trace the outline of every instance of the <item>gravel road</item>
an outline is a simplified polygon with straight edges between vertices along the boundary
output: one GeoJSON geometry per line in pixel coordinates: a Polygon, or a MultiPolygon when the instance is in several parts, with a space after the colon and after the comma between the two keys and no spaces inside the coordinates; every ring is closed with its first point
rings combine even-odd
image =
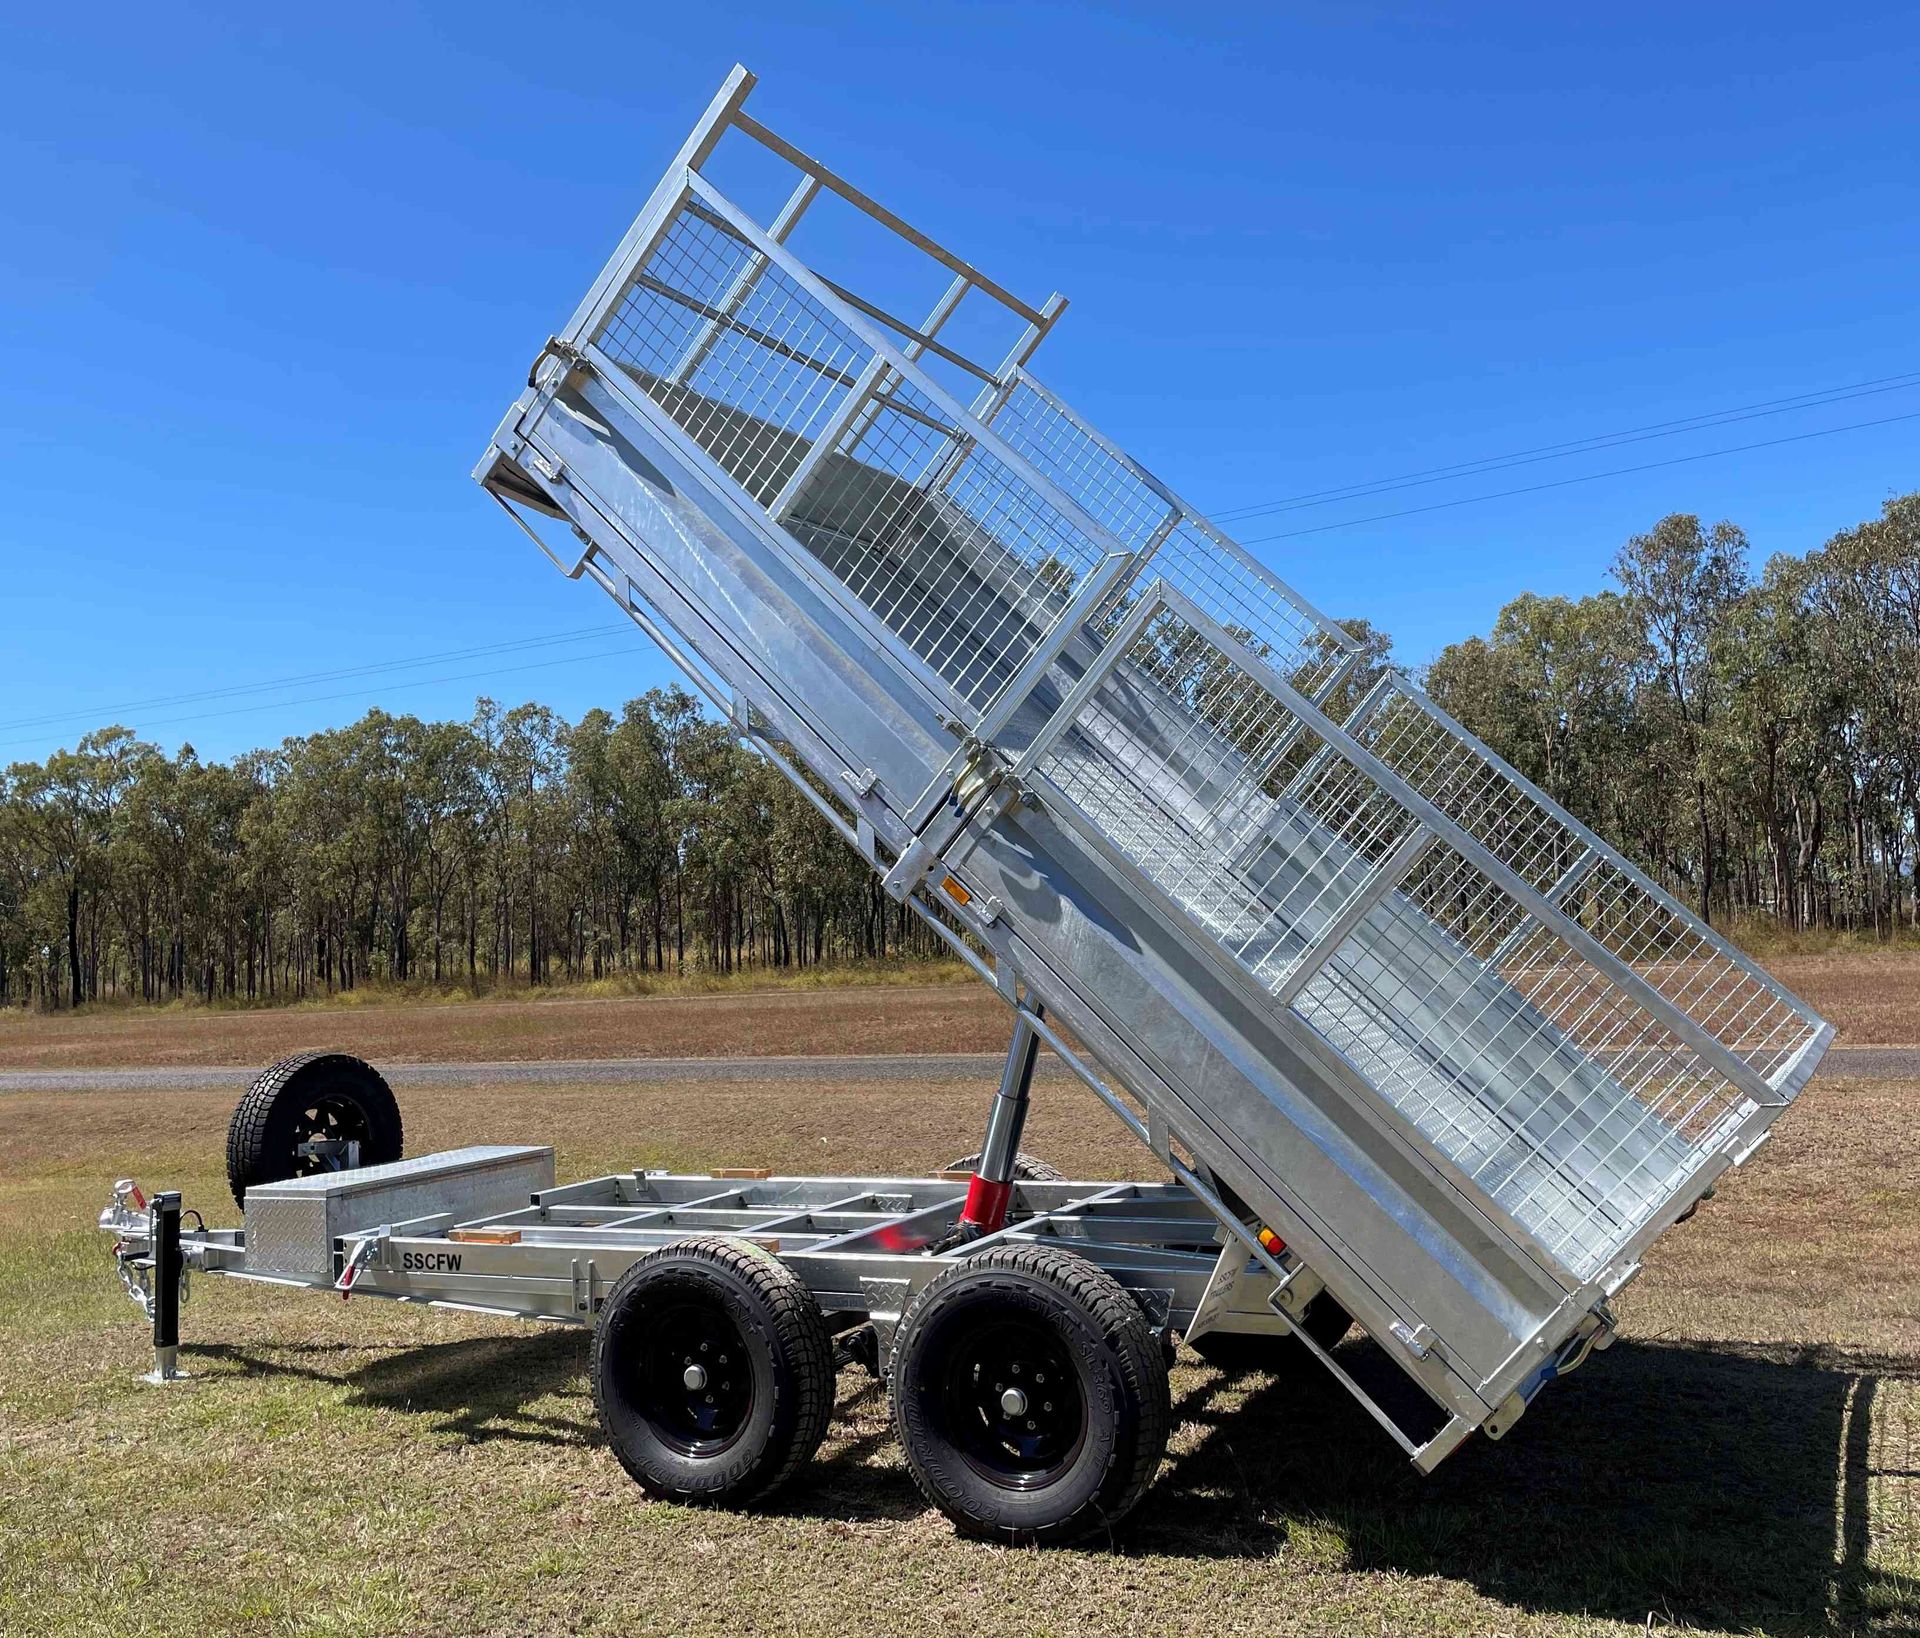
{"type": "MultiPolygon", "coordinates": [[[[379,1067],[393,1086],[642,1084],[820,1080],[843,1084],[925,1083],[974,1077],[996,1078],[1003,1058],[998,1053],[698,1058],[663,1058],[392,1064],[379,1067]]],[[[0,1092],[147,1092],[247,1085],[262,1066],[235,1066],[45,1069],[0,1072],[0,1092]]],[[[1920,1079],[1920,1047],[1835,1047],[1828,1053],[1819,1074],[1878,1079],[1920,1079]]],[[[1065,1067],[1043,1057],[1039,1072],[1065,1076],[1065,1067]]]]}

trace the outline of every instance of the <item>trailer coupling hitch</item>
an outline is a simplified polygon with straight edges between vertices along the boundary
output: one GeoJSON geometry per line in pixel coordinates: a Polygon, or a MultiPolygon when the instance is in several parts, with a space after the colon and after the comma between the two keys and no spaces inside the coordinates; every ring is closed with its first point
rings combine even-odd
{"type": "Polygon", "coordinates": [[[343,1302],[350,1299],[352,1288],[361,1270],[372,1258],[383,1242],[387,1231],[383,1230],[378,1233],[357,1241],[353,1251],[346,1261],[339,1278],[335,1283],[335,1289],[340,1292],[343,1302]]]}
{"type": "Polygon", "coordinates": [[[118,1274],[127,1293],[150,1322],[154,1315],[154,1300],[150,1276],[151,1262],[151,1220],[147,1198],[132,1179],[120,1179],[113,1184],[111,1202],[99,1213],[98,1228],[115,1235],[113,1250],[118,1274]]]}

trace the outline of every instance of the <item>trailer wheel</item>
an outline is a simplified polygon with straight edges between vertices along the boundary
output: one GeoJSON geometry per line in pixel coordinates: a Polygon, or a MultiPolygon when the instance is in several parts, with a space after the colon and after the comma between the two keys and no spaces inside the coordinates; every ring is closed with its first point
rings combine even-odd
{"type": "Polygon", "coordinates": [[[392,1162],[403,1157],[403,1125],[396,1099],[382,1076],[363,1060],[340,1052],[312,1052],[283,1058],[256,1078],[238,1104],[228,1126],[227,1175],[235,1203],[244,1207],[247,1188],[344,1166],[338,1157],[303,1153],[302,1145],[319,1142],[355,1142],[361,1167],[392,1162]]]}
{"type": "Polygon", "coordinates": [[[798,1276],[768,1253],[739,1240],[711,1235],[672,1243],[640,1260],[617,1282],[601,1310],[592,1348],[591,1372],[598,1415],[613,1451],[630,1476],[652,1496],[693,1503],[741,1505],[765,1496],[787,1480],[814,1454],[829,1424],[835,1385],[831,1340],[815,1298],[798,1276]]]}
{"type": "MultiPolygon", "coordinates": [[[[1066,1180],[1066,1174],[1048,1162],[1021,1150],[1016,1156],[1013,1180],[1028,1182],[1049,1182],[1066,1180]]],[[[976,1170],[982,1158],[981,1153],[975,1152],[951,1162],[944,1170],[954,1172],[976,1170]]]]}
{"type": "MultiPolygon", "coordinates": [[[[1189,1341],[1189,1345],[1204,1361],[1228,1372],[1259,1370],[1284,1373],[1304,1366],[1313,1356],[1291,1336],[1211,1331],[1189,1341]]],[[[1323,1293],[1309,1303],[1301,1326],[1324,1349],[1330,1351],[1345,1337],[1352,1324],[1349,1314],[1330,1294],[1323,1293]]]]}
{"type": "Polygon", "coordinates": [[[1137,1503],[1161,1463],[1170,1422],[1168,1377],[1159,1347],[1137,1303],[1110,1274],[1083,1258],[1051,1246],[999,1246],[949,1268],[920,1291],[903,1314],[892,1353],[890,1383],[895,1423],[917,1486],[964,1532],[1020,1545],[1064,1542],[1117,1524],[1137,1503]]]}

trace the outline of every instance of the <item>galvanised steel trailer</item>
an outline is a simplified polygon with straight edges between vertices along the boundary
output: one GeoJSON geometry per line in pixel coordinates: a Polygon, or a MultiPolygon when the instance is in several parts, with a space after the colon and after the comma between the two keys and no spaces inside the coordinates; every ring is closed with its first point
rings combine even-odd
{"type": "Polygon", "coordinates": [[[1066,303],[1029,304],[747,114],[752,75],[735,69],[568,324],[542,350],[474,476],[567,575],[599,584],[1012,1009],[1014,1037],[981,1152],[959,1177],[618,1176],[553,1188],[550,1152],[475,1150],[402,1162],[392,1097],[364,1065],[334,1057],[275,1066],[241,1107],[229,1156],[247,1227],[179,1234],[176,1200],[145,1209],[123,1190],[104,1218],[170,1345],[174,1266],[595,1326],[595,1393],[615,1452],[655,1492],[744,1500],[804,1462],[825,1426],[836,1362],[886,1371],[910,1464],[927,1495],[968,1529],[1044,1541],[1113,1522],[1150,1479],[1165,1437],[1171,1340],[1331,1370],[1423,1471],[1479,1429],[1499,1438],[1544,1385],[1612,1338],[1609,1304],[1651,1244],[1751,1153],[1821,1059],[1832,1029],[1296,594],[1035,379],[1028,366],[1066,303]],[[1019,1134],[1037,1045],[1045,1040],[1153,1153],[1172,1182],[1075,1183],[1020,1169],[1019,1134]],[[757,216],[718,182],[733,156],[787,173],[785,203],[757,216]],[[819,225],[824,258],[869,233],[860,294],[795,249],[819,225]],[[1373,1385],[1381,1356],[1423,1392],[1424,1415],[1373,1385]],[[897,314],[910,271],[942,285],[922,320],[897,314]]]}

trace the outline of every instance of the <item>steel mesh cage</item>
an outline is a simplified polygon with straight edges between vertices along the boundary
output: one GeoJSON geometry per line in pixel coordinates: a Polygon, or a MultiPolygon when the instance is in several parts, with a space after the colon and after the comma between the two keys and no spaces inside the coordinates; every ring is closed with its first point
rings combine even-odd
{"type": "Polygon", "coordinates": [[[965,729],[999,741],[1063,820],[1087,833],[1187,922],[1221,968],[1322,1044],[1457,1178],[1507,1215],[1542,1252],[1584,1281],[1623,1257],[1689,1178],[1726,1152],[1757,1105],[1789,1097],[1821,1021],[1452,721],[1016,364],[995,375],[969,409],[915,363],[931,333],[886,337],[870,322],[874,309],[821,280],[691,171],[589,339],[789,539],[965,729]]]}
{"type": "Polygon", "coordinates": [[[981,710],[1006,686],[1063,614],[1076,587],[1104,556],[1102,548],[1002,460],[968,440],[924,394],[888,371],[873,402],[794,496],[785,520],[790,531],[844,581],[848,589],[945,679],[963,701],[981,710]]]}
{"type": "Polygon", "coordinates": [[[1525,1227],[1548,1253],[1584,1279],[1598,1272],[1699,1165],[1745,1106],[1744,1093],[1454,848],[1422,836],[1421,821],[1188,620],[1169,610],[1156,615],[1040,766],[1042,775],[1269,994],[1290,1006],[1462,1175],[1525,1227]]]}

